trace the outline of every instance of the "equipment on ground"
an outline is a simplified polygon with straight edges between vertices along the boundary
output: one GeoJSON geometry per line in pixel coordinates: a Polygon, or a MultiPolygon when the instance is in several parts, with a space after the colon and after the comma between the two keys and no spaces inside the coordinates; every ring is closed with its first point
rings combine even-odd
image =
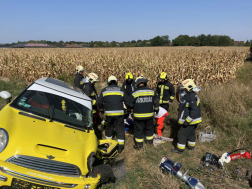
{"type": "Polygon", "coordinates": [[[228,163],[236,159],[251,159],[252,155],[252,154],[249,150],[242,148],[244,149],[238,149],[228,153],[229,152],[225,152],[221,157],[219,157],[211,153],[209,153],[207,152],[205,157],[204,159],[204,163],[207,167],[210,163],[210,165],[214,165],[220,168],[220,167],[222,168],[224,167],[224,163],[228,163]],[[240,150],[247,150],[243,152],[236,153],[234,153],[240,150]]]}
{"type": "Polygon", "coordinates": [[[181,170],[180,172],[180,168],[183,166],[180,163],[174,162],[170,159],[165,157],[163,157],[160,164],[160,168],[164,171],[171,173],[176,176],[184,182],[192,189],[205,189],[205,188],[201,182],[197,179],[186,175],[188,171],[187,170],[184,174],[181,170]]]}
{"type": "Polygon", "coordinates": [[[154,146],[156,146],[160,144],[162,144],[168,142],[173,142],[173,139],[171,138],[161,136],[163,137],[160,137],[156,134],[154,134],[154,137],[153,142],[154,146]]]}
{"type": "Polygon", "coordinates": [[[215,140],[216,136],[216,134],[214,130],[213,132],[210,126],[208,126],[203,130],[205,131],[199,132],[199,134],[198,138],[199,142],[210,142],[214,140],[215,140]]]}

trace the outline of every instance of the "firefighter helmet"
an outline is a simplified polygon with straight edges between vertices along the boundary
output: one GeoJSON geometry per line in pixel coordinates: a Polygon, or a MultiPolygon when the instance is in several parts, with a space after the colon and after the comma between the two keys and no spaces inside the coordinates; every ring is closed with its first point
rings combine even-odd
{"type": "Polygon", "coordinates": [[[125,79],[133,79],[133,74],[129,72],[129,74],[128,72],[125,76],[125,79]]]}
{"type": "Polygon", "coordinates": [[[139,84],[144,83],[142,84],[147,84],[148,80],[149,79],[144,78],[141,76],[139,77],[137,77],[135,83],[136,88],[137,88],[139,84]]]}
{"type": "Polygon", "coordinates": [[[159,74],[159,79],[162,79],[167,80],[168,78],[167,74],[165,72],[161,72],[163,73],[159,74]]]}
{"type": "Polygon", "coordinates": [[[117,85],[117,78],[115,76],[111,75],[108,79],[107,83],[110,84],[111,84],[112,81],[115,81],[117,85]]]}
{"type": "Polygon", "coordinates": [[[98,74],[93,73],[89,73],[88,76],[88,80],[92,83],[99,81],[99,79],[97,75],[98,74]]]}
{"type": "Polygon", "coordinates": [[[83,72],[84,70],[84,68],[80,65],[76,67],[76,73],[83,72]]]}
{"type": "Polygon", "coordinates": [[[193,80],[191,79],[187,79],[183,81],[182,80],[181,88],[184,88],[188,90],[189,91],[193,90],[196,86],[193,80]]]}

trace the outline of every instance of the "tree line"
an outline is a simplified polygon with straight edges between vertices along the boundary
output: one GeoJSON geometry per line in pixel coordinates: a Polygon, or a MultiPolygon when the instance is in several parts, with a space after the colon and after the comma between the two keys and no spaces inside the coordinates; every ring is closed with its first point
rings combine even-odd
{"type": "MultiPolygon", "coordinates": [[[[46,44],[50,45],[54,47],[64,47],[71,44],[76,44],[80,45],[84,47],[136,47],[159,46],[231,46],[235,45],[234,40],[229,37],[230,36],[222,35],[208,35],[202,34],[198,36],[196,36],[180,35],[171,41],[168,35],[161,36],[157,36],[151,39],[147,40],[135,40],[119,42],[115,41],[107,42],[109,41],[92,41],[88,42],[74,41],[58,41],[39,40],[19,41],[15,43],[3,44],[0,43],[0,47],[10,47],[13,45],[21,44],[26,43],[39,43],[46,44]]],[[[236,44],[239,46],[251,46],[252,42],[252,40],[248,41],[247,39],[246,43],[242,43],[236,44]]]]}

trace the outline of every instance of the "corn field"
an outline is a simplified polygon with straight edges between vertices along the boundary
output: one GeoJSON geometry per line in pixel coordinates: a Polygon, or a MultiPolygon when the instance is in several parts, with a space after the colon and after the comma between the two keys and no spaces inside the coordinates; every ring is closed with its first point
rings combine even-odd
{"type": "Polygon", "coordinates": [[[167,72],[170,81],[175,84],[179,80],[190,78],[194,79],[197,84],[212,83],[221,83],[226,82],[235,77],[235,72],[237,68],[243,65],[250,53],[248,47],[152,47],[148,48],[96,48],[92,49],[88,48],[82,49],[0,49],[0,76],[12,78],[15,77],[21,78],[28,82],[31,82],[41,77],[49,77],[58,78],[62,73],[74,77],[76,65],[82,65],[85,69],[84,76],[91,72],[96,73],[99,77],[100,81],[105,81],[111,75],[115,75],[120,82],[124,81],[125,74],[129,72],[133,73],[134,77],[142,76],[149,79],[148,85],[152,88],[156,87],[158,73],[167,72]]]}

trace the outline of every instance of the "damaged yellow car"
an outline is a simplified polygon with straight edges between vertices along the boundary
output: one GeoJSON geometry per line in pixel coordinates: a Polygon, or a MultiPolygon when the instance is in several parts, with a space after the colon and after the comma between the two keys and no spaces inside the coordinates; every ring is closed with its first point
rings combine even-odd
{"type": "Polygon", "coordinates": [[[118,154],[117,147],[118,143],[114,140],[98,140],[92,128],[92,100],[81,91],[62,81],[50,78],[42,78],[35,81],[10,103],[11,95],[6,91],[0,92],[0,96],[9,102],[0,112],[0,187],[4,188],[25,189],[58,189],[63,188],[86,189],[94,189],[100,184],[115,179],[111,166],[103,162],[108,162],[118,154]]]}

